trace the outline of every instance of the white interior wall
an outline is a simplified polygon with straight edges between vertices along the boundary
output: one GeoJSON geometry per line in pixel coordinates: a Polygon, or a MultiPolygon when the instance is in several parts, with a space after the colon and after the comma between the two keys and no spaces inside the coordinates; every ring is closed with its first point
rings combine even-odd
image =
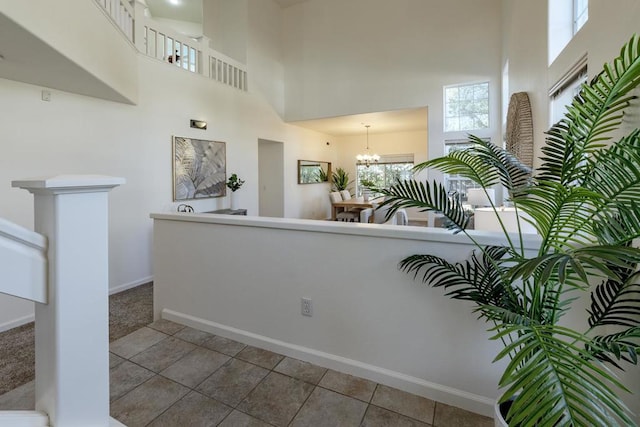
{"type": "Polygon", "coordinates": [[[284,118],[284,67],[282,49],[282,13],[280,8],[274,1],[254,0],[249,0],[248,9],[248,32],[249,43],[247,49],[247,64],[249,71],[249,83],[250,91],[264,97],[280,116],[284,118]]]}
{"type": "MultiPolygon", "coordinates": [[[[441,256],[454,260],[464,258],[473,249],[466,236],[424,227],[382,226],[375,224],[348,224],[328,221],[282,220],[276,218],[222,217],[191,217],[182,222],[173,215],[154,215],[154,258],[157,265],[154,298],[154,313],[165,318],[330,368],[362,377],[486,415],[491,415],[503,362],[491,363],[501,347],[498,341],[489,340],[488,325],[477,319],[469,304],[445,297],[442,289],[427,288],[397,268],[399,260],[412,254],[437,252],[441,256]],[[311,298],[314,308],[312,318],[300,315],[300,297],[311,298]],[[183,244],[193,248],[193,256],[180,257],[183,244]],[[170,261],[177,257],[183,260],[178,266],[170,261]],[[279,250],[272,250],[275,240],[279,250]]],[[[482,232],[472,232],[482,244],[500,244],[501,240],[482,232]]],[[[525,240],[526,248],[535,250],[535,237],[525,240]]]]}
{"type": "MultiPolygon", "coordinates": [[[[227,173],[237,173],[247,183],[236,193],[241,207],[247,208],[251,216],[258,213],[258,175],[257,140],[262,138],[284,142],[285,180],[285,215],[296,216],[304,212],[303,205],[317,197],[309,191],[301,192],[297,187],[297,158],[316,158],[322,154],[328,161],[332,160],[332,147],[325,146],[326,135],[283,123],[270,106],[260,97],[247,94],[184,71],[158,60],[141,56],[137,59],[140,77],[139,103],[136,107],[52,90],[52,102],[41,101],[41,87],[0,79],[0,128],[2,132],[0,143],[5,154],[0,159],[0,216],[28,228],[33,228],[33,198],[27,191],[11,188],[10,180],[67,173],[94,173],[125,177],[128,183],[110,193],[110,288],[115,290],[142,283],[152,278],[150,212],[175,210],[177,203],[172,202],[172,160],[171,139],[173,135],[226,142],[227,173]],[[189,118],[208,120],[208,129],[204,131],[189,128],[189,118]]],[[[32,315],[31,304],[3,295],[0,299],[0,328],[14,326],[14,320],[32,315]]],[[[227,208],[229,204],[228,197],[188,201],[197,211],[227,208]]]]}
{"type": "Polygon", "coordinates": [[[331,217],[330,210],[331,206],[329,198],[330,183],[308,184],[298,184],[298,177],[297,160],[310,160],[328,162],[334,171],[337,163],[337,144],[331,142],[333,138],[328,135],[318,134],[296,126],[299,131],[310,132],[304,145],[296,144],[291,144],[285,147],[285,164],[285,193],[291,196],[286,200],[296,200],[296,203],[287,203],[285,217],[291,218],[326,219],[331,217]]]}
{"type": "MultiPolygon", "coordinates": [[[[501,39],[501,2],[497,0],[474,2],[463,0],[400,0],[392,2],[384,0],[312,0],[283,9],[286,120],[300,120],[429,106],[428,123],[429,157],[443,156],[445,139],[466,138],[466,132],[445,135],[443,128],[443,86],[471,82],[489,81],[491,126],[478,135],[500,143],[501,39]]],[[[429,179],[441,178],[441,174],[430,172],[429,179]]]]}
{"type": "Polygon", "coordinates": [[[534,130],[534,167],[539,166],[539,160],[540,150],[544,143],[544,132],[549,128],[548,117],[549,100],[548,96],[547,59],[547,10],[546,1],[517,1],[503,0],[503,38],[502,42],[503,50],[503,68],[508,62],[508,81],[506,85],[509,92],[506,96],[506,104],[502,112],[502,118],[506,120],[508,101],[512,93],[527,92],[531,104],[534,130]]]}
{"type": "Polygon", "coordinates": [[[509,78],[508,85],[510,93],[525,91],[529,94],[533,110],[535,155],[534,167],[539,166],[540,149],[544,143],[544,132],[550,128],[548,91],[584,54],[588,54],[589,79],[602,69],[602,64],[610,61],[619,54],[620,47],[637,31],[637,23],[640,18],[640,3],[634,0],[618,0],[613,8],[607,0],[590,0],[589,5],[589,20],[560,53],[551,65],[547,66],[547,30],[548,10],[547,1],[515,1],[503,0],[503,34],[502,38],[503,52],[502,65],[509,63],[509,78]]]}
{"type": "Polygon", "coordinates": [[[205,36],[209,37],[211,47],[216,50],[246,65],[247,57],[247,36],[248,32],[247,9],[248,5],[247,0],[208,0],[203,2],[203,32],[205,36]]]}
{"type": "MultiPolygon", "coordinates": [[[[53,67],[53,77],[39,75],[23,81],[36,82],[46,82],[51,86],[93,95],[122,102],[136,102],[138,89],[137,72],[130,65],[135,62],[136,49],[112,22],[98,4],[81,0],[58,0],[54,3],[47,0],[35,0],[26,2],[2,0],[0,4],[0,13],[29,31],[33,35],[55,49],[56,54],[50,62],[41,49],[37,51],[43,56],[36,59],[30,58],[35,67],[53,67]],[[60,57],[65,57],[83,71],[62,67],[60,57]],[[87,78],[86,73],[90,74],[92,78],[87,78]]],[[[5,67],[11,67],[11,61],[16,59],[8,55],[5,67]]],[[[19,55],[23,60],[25,56],[19,55]]]]}

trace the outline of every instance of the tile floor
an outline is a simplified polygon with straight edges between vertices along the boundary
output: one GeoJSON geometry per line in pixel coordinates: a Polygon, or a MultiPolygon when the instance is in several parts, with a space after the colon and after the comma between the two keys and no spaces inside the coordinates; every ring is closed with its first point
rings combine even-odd
{"type": "MultiPolygon", "coordinates": [[[[159,320],[111,343],[110,348],[110,383],[111,415],[129,427],[183,427],[210,426],[231,427],[248,426],[335,427],[362,426],[415,427],[422,426],[445,427],[492,427],[494,420],[363,379],[330,370],[164,320],[159,320]]],[[[0,409],[34,409],[34,385],[30,382],[0,397],[0,409]]]]}

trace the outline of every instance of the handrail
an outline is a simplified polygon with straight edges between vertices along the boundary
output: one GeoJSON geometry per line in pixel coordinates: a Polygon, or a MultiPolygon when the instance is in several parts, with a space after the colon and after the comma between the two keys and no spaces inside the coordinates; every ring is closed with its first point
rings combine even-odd
{"type": "Polygon", "coordinates": [[[47,303],[48,296],[47,287],[47,254],[47,238],[42,235],[0,218],[0,269],[3,275],[3,279],[0,283],[0,292],[9,295],[41,303],[47,303]]]}
{"type": "Polygon", "coordinates": [[[4,426],[21,427],[50,427],[49,418],[46,413],[39,411],[17,410],[5,410],[0,412],[0,425],[4,426]]]}
{"type": "Polygon", "coordinates": [[[102,7],[102,8],[110,18],[123,33],[127,37],[129,41],[134,42],[134,17],[135,15],[133,3],[136,0],[96,0],[96,3],[102,7]]]}
{"type": "Polygon", "coordinates": [[[45,236],[27,229],[0,217],[0,237],[3,237],[31,247],[37,249],[44,251],[47,249],[47,240],[45,236]]]}
{"type": "MultiPolygon", "coordinates": [[[[216,81],[243,91],[248,91],[248,85],[246,65],[228,56],[209,47],[209,39],[204,36],[197,40],[188,37],[146,16],[141,16],[135,23],[141,28],[136,39],[136,45],[139,51],[146,55],[174,65],[186,71],[202,75],[216,81]]],[[[142,15],[138,10],[138,15],[142,15]]]]}
{"type": "Polygon", "coordinates": [[[187,37],[177,32],[166,26],[161,25],[155,21],[146,17],[143,17],[138,20],[138,25],[143,25],[143,32],[144,36],[143,40],[137,40],[137,47],[145,55],[171,63],[178,67],[194,73],[199,73],[199,59],[202,54],[203,47],[201,42],[187,37]]]}

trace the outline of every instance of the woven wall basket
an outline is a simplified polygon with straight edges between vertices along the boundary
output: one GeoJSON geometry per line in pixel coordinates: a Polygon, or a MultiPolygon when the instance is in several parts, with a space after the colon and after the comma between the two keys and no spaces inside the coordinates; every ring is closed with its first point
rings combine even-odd
{"type": "Polygon", "coordinates": [[[533,126],[531,106],[527,92],[519,92],[513,94],[510,99],[507,117],[506,132],[506,149],[516,156],[520,161],[531,168],[533,167],[533,126]]]}

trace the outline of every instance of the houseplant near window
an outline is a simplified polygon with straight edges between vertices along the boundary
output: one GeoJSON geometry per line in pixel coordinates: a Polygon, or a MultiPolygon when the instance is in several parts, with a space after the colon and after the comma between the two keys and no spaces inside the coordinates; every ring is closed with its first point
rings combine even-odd
{"type": "Polygon", "coordinates": [[[365,179],[361,179],[360,183],[362,187],[362,192],[363,198],[365,202],[369,201],[371,194],[372,194],[371,189],[374,185],[373,181],[365,179]]]}
{"type": "Polygon", "coordinates": [[[491,325],[492,338],[505,344],[495,360],[508,359],[508,364],[499,382],[503,392],[499,402],[512,402],[506,418],[510,426],[600,426],[635,425],[619,394],[627,391],[610,368],[637,364],[640,347],[640,291],[638,267],[640,250],[632,246],[632,240],[640,236],[640,128],[614,141],[613,134],[622,126],[625,109],[636,102],[630,92],[640,84],[640,41],[635,35],[622,49],[621,54],[588,84],[584,85],[563,119],[548,131],[539,169],[534,174],[507,151],[473,136],[474,146],[416,166],[417,171],[432,167],[445,173],[459,174],[486,188],[501,183],[508,191],[509,199],[517,211],[530,215],[541,239],[537,253],[528,256],[522,248],[523,232],[509,234],[504,228],[504,244],[500,246],[482,246],[466,230],[469,217],[456,197],[448,197],[446,187],[436,182],[401,181],[387,190],[377,190],[386,195],[391,215],[399,208],[416,207],[422,210],[440,212],[450,220],[450,228],[457,232],[465,233],[477,248],[467,261],[453,263],[434,255],[414,255],[400,261],[400,268],[434,287],[442,287],[450,298],[472,301],[479,316],[491,325]],[[560,325],[561,318],[569,312],[584,319],[584,328],[577,330],[560,325]],[[586,313],[575,301],[581,297],[591,298],[586,313]]]}

